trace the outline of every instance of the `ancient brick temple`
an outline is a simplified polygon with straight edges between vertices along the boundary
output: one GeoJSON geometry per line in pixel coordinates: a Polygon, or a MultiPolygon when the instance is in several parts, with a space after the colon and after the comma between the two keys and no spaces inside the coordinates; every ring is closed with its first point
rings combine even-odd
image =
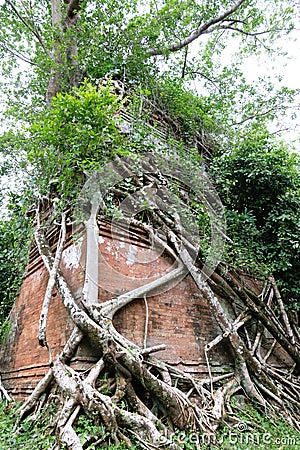
{"type": "MultiPolygon", "coordinates": [[[[142,299],[137,299],[117,313],[115,320],[116,329],[129,339],[139,345],[153,346],[164,343],[167,349],[155,354],[161,359],[187,372],[203,377],[208,376],[208,368],[203,347],[221,332],[206,304],[199,295],[192,279],[188,276],[179,283],[161,294],[147,298],[146,302],[142,299]],[[145,327],[147,307],[147,327],[145,327]]],[[[11,328],[7,339],[0,352],[0,371],[3,384],[16,399],[24,399],[49,369],[49,355],[47,349],[39,346],[37,338],[40,312],[48,280],[48,274],[36,248],[32,248],[26,275],[11,316],[11,328]]],[[[101,257],[99,261],[99,302],[109,299],[118,292],[125,292],[133,288],[133,281],[137,286],[169,271],[173,262],[163,255],[155,255],[144,232],[139,229],[131,229],[130,235],[121,229],[117,235],[112,236],[110,224],[102,221],[99,228],[99,246],[101,257]]],[[[47,327],[47,338],[53,357],[61,351],[72,328],[72,323],[56,290],[52,297],[47,327]]],[[[84,253],[84,243],[75,245],[69,237],[62,256],[61,269],[74,295],[79,298],[83,287],[84,275],[82,260],[84,253]]],[[[223,343],[209,353],[210,368],[214,374],[219,374],[230,369],[231,354],[223,343]]],[[[82,350],[71,360],[74,367],[85,369],[96,360],[96,354],[82,350]]],[[[55,229],[49,237],[54,249],[57,236],[55,229]]]]}

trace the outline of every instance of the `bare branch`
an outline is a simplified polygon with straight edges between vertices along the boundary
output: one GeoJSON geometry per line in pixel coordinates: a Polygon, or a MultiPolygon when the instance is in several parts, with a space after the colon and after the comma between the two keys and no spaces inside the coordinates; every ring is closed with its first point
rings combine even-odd
{"type": "MultiPolygon", "coordinates": [[[[218,28],[225,29],[229,29],[233,31],[236,31],[242,34],[255,37],[256,36],[262,35],[270,33],[271,30],[266,30],[258,32],[250,32],[244,31],[244,30],[240,28],[234,27],[230,25],[226,26],[222,25],[218,28]]],[[[278,29],[277,31],[279,31],[278,29]]]]}
{"type": "Polygon", "coordinates": [[[274,111],[275,107],[273,107],[264,112],[259,114],[260,113],[255,113],[250,116],[247,117],[238,122],[232,123],[231,126],[234,126],[241,125],[246,122],[257,118],[260,117],[264,117],[266,116],[273,111],[274,111]]]}
{"type": "Polygon", "coordinates": [[[181,78],[184,78],[186,74],[186,68],[188,56],[188,47],[186,47],[185,52],[183,65],[181,78]]]}
{"type": "Polygon", "coordinates": [[[208,81],[213,84],[220,94],[222,93],[222,92],[218,85],[210,78],[202,72],[198,71],[192,71],[188,72],[185,72],[184,76],[189,75],[194,75],[192,74],[199,75],[204,78],[208,81]]]}
{"type": "Polygon", "coordinates": [[[11,49],[6,45],[2,42],[1,41],[0,45],[3,49],[18,59],[19,59],[31,65],[38,66],[37,64],[32,61],[26,56],[19,53],[18,52],[11,49]]]}

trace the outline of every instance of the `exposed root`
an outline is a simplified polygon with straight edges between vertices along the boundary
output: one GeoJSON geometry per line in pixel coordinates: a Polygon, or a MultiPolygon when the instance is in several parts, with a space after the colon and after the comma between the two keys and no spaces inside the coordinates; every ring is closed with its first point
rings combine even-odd
{"type": "MultiPolygon", "coordinates": [[[[74,329],[61,354],[57,356],[52,366],[29,398],[19,410],[20,421],[32,412],[55,387],[60,400],[55,423],[58,442],[65,443],[68,449],[80,450],[84,447],[76,430],[79,418],[83,413],[99,426],[99,433],[88,438],[91,443],[113,442],[117,445],[123,440],[129,448],[135,439],[145,449],[161,448],[177,450],[181,448],[169,438],[175,429],[194,430],[200,433],[214,433],[221,422],[229,416],[233,421],[230,400],[237,392],[242,393],[261,405],[266,409],[282,411],[294,426],[300,428],[300,383],[298,375],[300,366],[299,337],[285,310],[275,280],[270,277],[260,296],[251,291],[235,273],[214,272],[207,281],[205,269],[199,270],[200,262],[195,257],[196,252],[194,237],[182,232],[179,219],[173,214],[165,213],[158,204],[147,198],[147,189],[144,198],[151,204],[153,224],[159,225],[167,237],[166,242],[157,236],[152,225],[136,222],[147,230],[152,239],[157,241],[174,260],[176,269],[144,285],[101,304],[97,303],[97,289],[90,283],[97,275],[90,252],[86,262],[86,276],[81,300],[77,302],[58,265],[61,247],[53,257],[50,246],[41,230],[36,231],[35,236],[37,245],[50,278],[45,300],[46,305],[55,280],[56,287],[74,325],[74,329]],[[143,349],[121,335],[112,325],[115,313],[137,298],[148,308],[146,296],[155,293],[156,289],[181,278],[188,273],[192,277],[202,298],[206,301],[220,329],[220,334],[206,344],[205,353],[209,351],[225,339],[234,353],[235,365],[233,372],[216,377],[209,369],[209,379],[199,380],[155,358],[153,354],[165,347],[159,346],[147,348],[148,321],[146,316],[143,349]],[[99,351],[99,361],[88,371],[80,374],[68,364],[84,336],[88,336],[99,351]],[[295,364],[290,373],[281,371],[271,364],[273,352],[278,345],[295,364]],[[265,348],[266,331],[272,335],[274,341],[265,348]],[[232,306],[231,310],[226,309],[222,303],[225,298],[232,306]]],[[[94,247],[97,208],[93,204],[93,211],[86,225],[89,247],[94,247]]],[[[148,177],[149,181],[160,183],[164,176],[160,173],[148,177]]],[[[46,343],[44,318],[39,336],[42,343],[46,343]]],[[[129,168],[123,165],[123,169],[130,173],[129,168]]],[[[141,183],[137,177],[136,183],[141,183]]]]}
{"type": "Polygon", "coordinates": [[[46,331],[48,315],[50,304],[51,299],[56,280],[57,272],[60,262],[65,242],[66,235],[66,231],[65,214],[62,214],[61,234],[58,243],[54,261],[51,270],[49,274],[49,278],[48,282],[40,315],[39,327],[38,336],[37,336],[40,346],[45,346],[48,348],[51,358],[51,351],[48,345],[46,337],[46,331]]]}

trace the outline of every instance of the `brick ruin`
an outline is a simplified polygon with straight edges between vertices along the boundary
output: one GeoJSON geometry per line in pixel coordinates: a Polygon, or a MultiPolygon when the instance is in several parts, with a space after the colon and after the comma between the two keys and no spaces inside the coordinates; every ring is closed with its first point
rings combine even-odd
{"type": "MultiPolygon", "coordinates": [[[[205,301],[199,295],[192,277],[188,276],[183,280],[162,294],[142,299],[137,299],[116,314],[114,323],[117,330],[138,345],[151,347],[160,344],[165,344],[167,349],[154,354],[159,358],[185,371],[203,378],[208,377],[210,369],[216,376],[232,369],[232,354],[224,341],[209,352],[209,370],[203,347],[221,332],[205,301]],[[146,328],[146,306],[148,311],[146,328]]],[[[49,369],[49,355],[47,349],[39,345],[37,338],[40,313],[48,281],[48,273],[34,245],[30,253],[28,267],[17,299],[11,315],[11,326],[10,331],[0,351],[0,372],[2,383],[15,399],[22,400],[28,396],[39,381],[49,369]]],[[[98,293],[99,302],[108,300],[113,297],[109,287],[117,294],[125,292],[171,270],[172,261],[164,255],[153,253],[148,237],[143,230],[132,227],[130,232],[121,228],[112,234],[111,223],[102,220],[99,224],[99,245],[100,253],[107,263],[99,262],[99,278],[101,286],[98,293]]],[[[72,322],[56,290],[52,296],[47,326],[47,339],[53,358],[61,351],[72,330],[72,322]]],[[[73,244],[70,231],[62,257],[61,269],[75,297],[80,298],[84,282],[84,263],[85,241],[81,246],[73,244]]],[[[90,345],[82,345],[72,361],[73,368],[85,370],[97,359],[97,349],[91,349],[90,345]]],[[[154,141],[159,145],[167,140],[171,129],[158,117],[155,129],[150,124],[146,124],[154,141]]],[[[119,125],[122,133],[127,134],[131,128],[134,119],[128,110],[120,110],[120,116],[122,120],[119,125]]],[[[58,240],[58,231],[54,229],[46,235],[54,251],[58,240]]]]}
{"type": "MultiPolygon", "coordinates": [[[[200,377],[208,377],[208,367],[203,347],[221,332],[206,304],[199,295],[192,279],[188,275],[184,280],[162,294],[147,298],[147,303],[142,299],[137,299],[117,313],[114,322],[117,330],[129,339],[141,346],[146,342],[148,347],[166,343],[166,349],[155,355],[170,364],[200,377]],[[148,311],[148,326],[145,330],[146,312],[146,303],[148,311]]],[[[26,274],[22,286],[11,315],[11,328],[0,354],[0,371],[3,384],[15,399],[22,400],[30,393],[49,368],[49,355],[46,348],[39,346],[37,338],[40,312],[48,280],[48,275],[36,248],[32,248],[26,274]]],[[[152,254],[149,262],[149,252],[153,253],[145,233],[139,229],[132,230],[128,241],[128,233],[121,230],[117,236],[112,236],[110,224],[106,222],[101,222],[99,232],[99,244],[100,252],[106,263],[99,261],[99,274],[101,286],[110,285],[121,293],[131,289],[133,280],[137,285],[143,284],[153,277],[167,272],[172,265],[171,261],[163,255],[152,254]],[[116,271],[108,270],[108,266],[116,271]]],[[[47,338],[53,358],[61,351],[72,328],[72,324],[58,294],[55,290],[52,297],[47,327],[47,338]]],[[[81,262],[84,246],[74,245],[69,237],[62,256],[61,269],[74,294],[79,298],[83,287],[84,273],[81,262]]],[[[229,349],[222,343],[209,352],[210,369],[216,375],[230,370],[232,359],[229,349]]],[[[87,351],[88,346],[83,345],[71,362],[78,369],[86,370],[97,358],[97,349],[87,351]]],[[[99,287],[99,302],[112,298],[113,294],[104,288],[99,287]]],[[[54,248],[57,237],[53,231],[50,239],[54,248]]]]}

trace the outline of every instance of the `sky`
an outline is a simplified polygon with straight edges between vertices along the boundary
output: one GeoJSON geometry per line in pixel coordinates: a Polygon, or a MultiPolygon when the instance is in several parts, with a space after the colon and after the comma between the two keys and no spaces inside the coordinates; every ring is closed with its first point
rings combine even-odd
{"type": "MultiPolygon", "coordinates": [[[[249,56],[244,60],[243,71],[249,83],[255,83],[258,78],[262,78],[271,77],[275,86],[279,88],[283,86],[293,89],[300,89],[300,13],[299,16],[299,23],[296,29],[287,36],[278,37],[275,44],[286,54],[281,56],[277,54],[273,55],[271,60],[265,53],[249,56]],[[276,78],[279,74],[282,78],[280,83],[276,78]]],[[[300,151],[300,92],[291,108],[286,114],[283,121],[281,117],[279,123],[275,121],[269,125],[270,131],[276,131],[279,129],[287,129],[280,134],[280,138],[287,142],[292,144],[299,153],[300,151]],[[293,121],[290,116],[293,111],[297,116],[293,121]]],[[[221,61],[223,65],[229,65],[238,49],[238,42],[233,39],[228,44],[222,54],[221,61]]]]}
{"type": "MultiPolygon", "coordinates": [[[[285,86],[291,89],[300,89],[300,29],[296,29],[287,37],[283,37],[277,41],[283,50],[287,52],[287,56],[277,56],[272,64],[266,63],[263,56],[262,57],[252,58],[245,64],[245,71],[250,80],[259,74],[260,76],[269,75],[274,76],[274,83],[276,83],[275,78],[276,74],[281,74],[282,78],[281,85],[285,86]]],[[[283,125],[290,129],[282,133],[282,138],[289,142],[294,142],[297,149],[300,153],[300,96],[298,95],[294,105],[297,116],[296,120],[291,120],[288,115],[284,124],[283,125]]]]}

